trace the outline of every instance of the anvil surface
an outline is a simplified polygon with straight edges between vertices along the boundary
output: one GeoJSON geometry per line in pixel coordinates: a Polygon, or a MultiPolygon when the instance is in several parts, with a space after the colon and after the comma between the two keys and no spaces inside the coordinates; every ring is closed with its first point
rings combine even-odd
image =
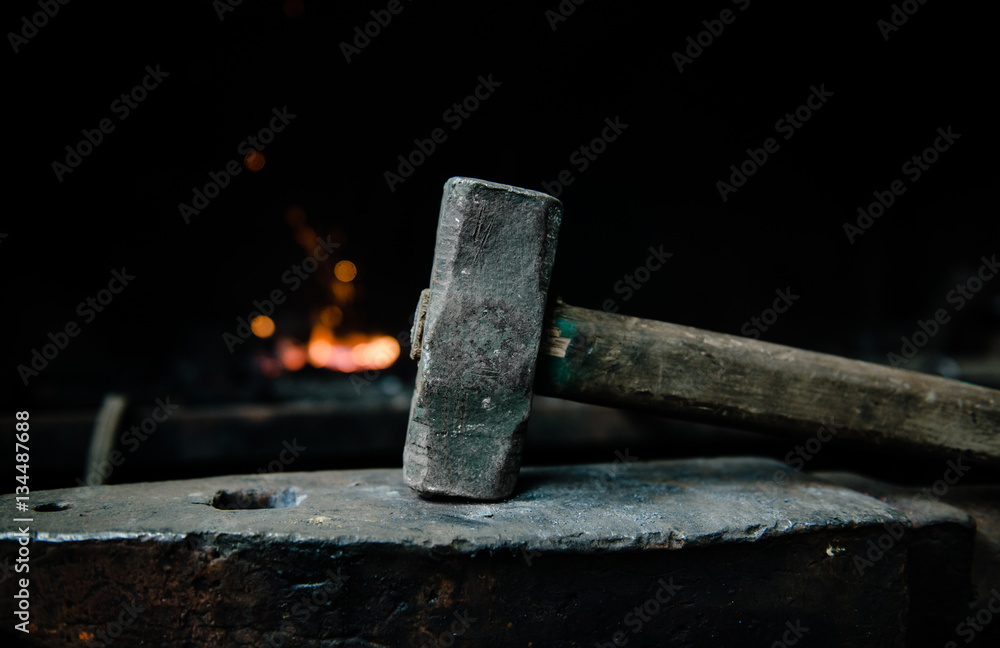
{"type": "MultiPolygon", "coordinates": [[[[68,645],[118,632],[114,645],[267,646],[511,645],[604,646],[619,632],[633,646],[705,641],[717,645],[770,645],[793,627],[810,627],[810,645],[903,645],[911,595],[906,578],[912,540],[929,528],[943,530],[958,543],[971,543],[974,526],[964,512],[941,504],[914,525],[903,509],[848,488],[811,479],[769,459],[723,458],[524,469],[517,493],[508,501],[492,503],[423,500],[404,485],[398,469],[252,475],[32,492],[31,533],[32,645],[68,645]],[[868,555],[870,544],[890,532],[900,536],[859,574],[855,557],[868,555]],[[125,609],[136,616],[126,624],[117,623],[125,609]],[[278,506],[220,510],[219,506],[278,506]]],[[[0,563],[16,559],[18,530],[7,518],[0,529],[0,563]]],[[[17,578],[0,583],[0,594],[12,600],[17,578]]],[[[0,505],[14,510],[13,495],[3,495],[0,505]]]]}

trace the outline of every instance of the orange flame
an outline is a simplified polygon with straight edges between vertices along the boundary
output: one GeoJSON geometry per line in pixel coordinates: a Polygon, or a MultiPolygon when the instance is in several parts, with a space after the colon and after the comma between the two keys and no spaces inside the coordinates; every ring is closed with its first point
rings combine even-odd
{"type": "Polygon", "coordinates": [[[309,342],[305,346],[288,339],[283,339],[278,342],[278,355],[286,371],[297,371],[303,368],[307,361],[311,366],[347,373],[365,370],[378,370],[388,368],[399,358],[400,346],[397,340],[391,336],[353,334],[338,340],[330,328],[321,324],[317,324],[313,327],[309,342]]]}
{"type": "MultiPolygon", "coordinates": [[[[292,338],[281,336],[275,342],[275,357],[260,360],[261,371],[266,375],[274,375],[282,370],[292,372],[302,370],[307,363],[315,367],[341,372],[384,369],[390,367],[400,356],[400,345],[395,338],[380,335],[351,334],[337,338],[333,331],[348,318],[344,311],[349,309],[354,301],[364,296],[363,286],[356,287],[359,269],[355,262],[341,258],[333,267],[333,277],[329,276],[328,267],[316,276],[328,284],[333,301],[314,314],[314,323],[308,342],[304,344],[292,338]]],[[[297,205],[290,205],[285,212],[285,220],[294,232],[295,241],[310,252],[317,247],[318,233],[307,224],[305,209],[297,205]]],[[[254,319],[253,332],[263,339],[275,334],[275,322],[264,316],[254,319]]],[[[255,161],[263,167],[264,157],[261,152],[251,151],[244,162],[254,172],[250,164],[255,161]]],[[[286,0],[286,12],[301,13],[304,6],[301,0],[286,0]]],[[[342,232],[334,230],[327,235],[340,242],[346,239],[342,232]]]]}

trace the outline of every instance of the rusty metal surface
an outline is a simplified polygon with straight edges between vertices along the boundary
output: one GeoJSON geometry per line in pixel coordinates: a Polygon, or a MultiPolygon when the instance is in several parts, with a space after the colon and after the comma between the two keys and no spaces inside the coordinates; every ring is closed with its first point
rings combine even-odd
{"type": "MultiPolygon", "coordinates": [[[[742,458],[635,463],[624,459],[613,464],[526,469],[514,498],[501,504],[422,500],[405,485],[397,469],[258,475],[35,492],[32,533],[33,644],[62,645],[118,632],[115,645],[225,646],[278,645],[335,646],[458,645],[607,645],[618,632],[631,646],[664,645],[664,639],[722,645],[770,645],[793,627],[810,627],[810,645],[902,645],[909,611],[907,538],[886,551],[861,577],[853,560],[888,530],[912,528],[901,509],[848,488],[812,480],[768,460],[742,458]],[[127,625],[115,620],[127,612],[137,614],[127,625]]],[[[942,513],[941,525],[958,543],[971,542],[971,526],[960,511],[942,513]]],[[[0,563],[16,554],[16,530],[6,520],[0,532],[0,563]]],[[[13,596],[13,578],[0,585],[2,596],[13,596]]]]}
{"type": "Polygon", "coordinates": [[[961,645],[976,641],[978,645],[1000,645],[1000,623],[980,623],[1000,611],[1000,485],[959,485],[956,478],[966,476],[962,464],[947,464],[956,467],[955,472],[944,469],[942,479],[919,486],[900,486],[852,473],[837,471],[815,473],[816,478],[848,487],[886,502],[904,512],[912,524],[909,552],[916,555],[908,572],[909,588],[927,600],[911,600],[911,604],[932,614],[923,618],[915,617],[908,632],[913,645],[947,645],[949,641],[961,645]],[[972,547],[965,541],[955,543],[956,535],[947,532],[948,519],[966,526],[971,523],[975,531],[972,547]],[[940,623],[939,619],[951,619],[953,623],[940,623]]]}
{"type": "MultiPolygon", "coordinates": [[[[296,541],[321,540],[336,545],[383,542],[429,548],[449,547],[466,553],[502,547],[521,546],[539,550],[551,548],[586,551],[641,547],[684,547],[731,541],[748,541],[821,527],[850,527],[900,519],[898,509],[850,490],[797,479],[781,485],[768,480],[771,462],[737,458],[525,469],[524,485],[510,501],[499,503],[439,502],[421,499],[404,485],[397,470],[340,471],[237,476],[49,491],[33,496],[71,505],[70,510],[37,514],[33,526],[38,541],[51,541],[145,537],[171,539],[193,534],[275,535],[296,541]],[[224,512],[211,506],[212,497],[219,491],[231,493],[254,491],[272,493],[298,505],[224,512]]],[[[12,529],[6,521],[0,539],[9,538],[12,529]]],[[[0,502],[14,507],[8,494],[0,502]]]]}

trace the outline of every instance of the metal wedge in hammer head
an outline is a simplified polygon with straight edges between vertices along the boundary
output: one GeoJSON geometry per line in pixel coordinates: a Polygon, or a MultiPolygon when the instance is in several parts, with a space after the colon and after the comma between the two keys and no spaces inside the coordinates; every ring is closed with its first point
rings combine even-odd
{"type": "Polygon", "coordinates": [[[422,495],[442,495],[484,500],[503,499],[512,493],[519,472],[526,425],[530,411],[536,363],[562,211],[561,201],[539,192],[471,178],[453,177],[444,184],[430,288],[423,292],[414,323],[413,357],[419,360],[404,453],[404,480],[422,495]]]}

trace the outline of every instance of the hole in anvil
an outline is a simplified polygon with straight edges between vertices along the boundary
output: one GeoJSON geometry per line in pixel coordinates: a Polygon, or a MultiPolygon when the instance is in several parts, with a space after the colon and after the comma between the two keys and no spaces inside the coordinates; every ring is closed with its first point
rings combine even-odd
{"type": "Polygon", "coordinates": [[[49,502],[34,506],[33,510],[37,512],[53,512],[67,510],[73,507],[72,503],[64,502],[49,502]]]}
{"type": "Polygon", "coordinates": [[[222,510],[234,510],[284,508],[298,506],[297,491],[294,489],[272,490],[243,489],[231,491],[220,490],[214,495],[211,504],[214,508],[222,510]]]}

